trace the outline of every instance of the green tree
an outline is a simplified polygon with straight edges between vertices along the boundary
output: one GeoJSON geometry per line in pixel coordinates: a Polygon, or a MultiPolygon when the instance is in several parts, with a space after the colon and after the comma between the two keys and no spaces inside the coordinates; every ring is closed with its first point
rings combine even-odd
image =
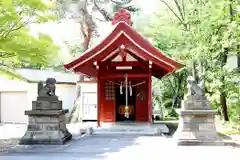
{"type": "MultiPolygon", "coordinates": [[[[231,99],[236,97],[236,92],[240,94],[239,85],[234,84],[234,80],[239,79],[239,74],[226,68],[227,58],[230,54],[234,54],[238,51],[240,27],[239,22],[239,11],[236,10],[239,5],[239,1],[199,0],[188,1],[178,0],[161,0],[167,9],[167,12],[163,12],[159,13],[154,17],[152,25],[147,30],[145,34],[152,36],[154,39],[156,46],[163,50],[168,55],[175,58],[186,65],[186,69],[194,76],[197,81],[201,78],[205,80],[206,88],[207,93],[211,96],[212,104],[221,110],[221,114],[224,120],[227,121],[229,115],[226,110],[231,107],[227,107],[228,103],[231,106],[231,99]]],[[[179,90],[185,90],[183,88],[179,90]]],[[[166,91],[171,92],[166,89],[166,91]]]]}
{"type": "Polygon", "coordinates": [[[29,26],[34,23],[43,23],[56,18],[51,11],[49,6],[45,4],[40,0],[18,0],[14,1],[10,0],[1,0],[0,3],[0,72],[5,74],[15,76],[19,76],[14,73],[14,69],[20,67],[24,67],[32,65],[38,66],[47,65],[55,55],[57,53],[58,47],[53,44],[52,39],[48,36],[44,34],[39,33],[37,37],[35,37],[30,33],[29,26]]]}

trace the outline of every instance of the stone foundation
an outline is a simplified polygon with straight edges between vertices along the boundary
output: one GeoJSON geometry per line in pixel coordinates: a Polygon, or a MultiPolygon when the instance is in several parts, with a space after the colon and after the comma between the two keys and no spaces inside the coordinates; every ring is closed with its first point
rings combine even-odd
{"type": "Polygon", "coordinates": [[[187,100],[182,101],[182,110],[180,111],[179,124],[178,128],[174,136],[177,138],[177,144],[180,145],[209,145],[222,144],[215,127],[215,115],[218,113],[210,108],[210,104],[208,100],[204,98],[199,99],[194,101],[194,97],[188,97],[187,100]]]}
{"type": "Polygon", "coordinates": [[[64,143],[72,138],[72,136],[68,131],[66,127],[66,121],[65,116],[64,114],[68,111],[66,110],[61,110],[61,112],[53,110],[48,110],[52,113],[46,113],[44,116],[44,111],[38,110],[35,110],[31,111],[26,111],[26,113],[29,117],[28,125],[27,130],[24,136],[20,141],[20,144],[52,144],[50,145],[57,144],[64,144],[64,143]]]}
{"type": "Polygon", "coordinates": [[[37,144],[52,145],[63,144],[69,140],[71,140],[72,136],[66,127],[66,119],[65,114],[68,113],[68,110],[62,109],[62,101],[58,101],[58,100],[57,96],[53,95],[55,96],[48,96],[42,97],[44,96],[37,97],[37,101],[33,101],[32,104],[32,110],[26,111],[25,110],[25,115],[28,115],[28,125],[27,130],[25,134],[20,141],[20,144],[25,145],[32,145],[37,144]]]}

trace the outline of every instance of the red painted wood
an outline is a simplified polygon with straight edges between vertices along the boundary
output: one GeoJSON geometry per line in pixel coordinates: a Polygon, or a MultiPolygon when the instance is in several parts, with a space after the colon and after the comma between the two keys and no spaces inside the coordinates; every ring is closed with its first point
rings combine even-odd
{"type": "Polygon", "coordinates": [[[133,50],[139,54],[146,59],[150,61],[152,61],[152,63],[156,64],[156,65],[158,68],[158,70],[166,70],[167,72],[171,72],[175,69],[174,66],[166,65],[166,63],[161,62],[163,61],[158,60],[152,56],[148,56],[150,55],[146,52],[140,49],[133,44],[128,48],[132,48],[130,49],[133,50]]]}
{"type": "Polygon", "coordinates": [[[144,84],[136,88],[136,105],[135,103],[136,107],[136,121],[139,122],[148,122],[148,109],[147,104],[148,106],[147,101],[147,84],[144,84]],[[140,91],[145,92],[145,96],[142,98],[138,96],[140,91]]]}
{"type": "Polygon", "coordinates": [[[114,16],[112,23],[114,25],[121,21],[123,21],[127,23],[129,25],[131,25],[132,24],[131,15],[129,11],[125,9],[120,9],[114,16]]]}
{"type": "MultiPolygon", "coordinates": [[[[124,78],[124,75],[122,74],[111,74],[109,75],[101,76],[100,79],[113,79],[120,78],[124,78]]],[[[128,78],[138,78],[136,79],[143,78],[148,78],[148,74],[128,74],[128,78]]]]}
{"type": "Polygon", "coordinates": [[[152,71],[151,73],[152,69],[150,68],[149,68],[149,72],[148,83],[148,119],[149,123],[152,123],[152,71]]]}
{"type": "MultiPolygon", "coordinates": [[[[105,92],[106,92],[103,84],[102,86],[103,90],[102,88],[103,94],[101,101],[102,99],[102,102],[103,106],[102,104],[101,117],[102,117],[101,120],[103,122],[115,122],[116,118],[115,117],[115,99],[113,100],[106,100],[105,97],[105,92]]],[[[106,81],[103,82],[106,83],[106,81]]]]}
{"type": "Polygon", "coordinates": [[[107,65],[107,66],[111,67],[122,66],[129,66],[138,67],[142,66],[141,63],[137,62],[129,62],[131,61],[127,62],[126,61],[124,62],[112,62],[107,65]]]}
{"type": "Polygon", "coordinates": [[[107,46],[103,51],[101,47],[100,50],[98,50],[91,55],[89,56],[91,57],[87,57],[79,62],[80,63],[82,64],[80,65],[79,65],[74,69],[77,70],[83,67],[84,66],[90,66],[96,61],[100,61],[102,60],[111,53],[115,51],[119,46],[119,44],[126,44],[128,41],[126,37],[122,35],[118,37],[112,44],[112,45],[107,46]]]}
{"type": "Polygon", "coordinates": [[[139,55],[144,54],[145,59],[150,60],[155,64],[157,65],[159,70],[161,70],[161,68],[165,68],[168,72],[171,72],[176,69],[183,67],[184,66],[180,64],[163,55],[163,53],[159,50],[155,48],[144,38],[139,34],[132,28],[124,22],[120,22],[109,36],[98,45],[95,47],[84,52],[82,56],[76,60],[68,64],[64,65],[67,69],[75,68],[76,71],[80,71],[81,72],[82,65],[83,65],[88,62],[89,62],[88,65],[92,65],[92,62],[98,59],[101,59],[110,53],[122,44],[126,46],[130,44],[132,45],[139,55]],[[101,49],[109,44],[120,32],[124,33],[123,32],[127,34],[131,39],[131,40],[123,34],[117,38],[116,39],[110,46],[103,50],[101,49]],[[85,62],[77,67],[75,66],[78,64],[82,62],[85,62]],[[137,47],[134,43],[133,42],[137,43],[137,47]],[[95,54],[101,51],[98,55],[95,54]],[[161,61],[164,61],[168,63],[164,63],[161,61]],[[143,49],[138,48],[141,46],[143,49]],[[90,58],[89,60],[85,59],[90,58]],[[174,67],[170,66],[173,65],[174,67]]]}
{"type": "Polygon", "coordinates": [[[119,52],[116,53],[108,58],[107,60],[101,62],[101,65],[105,66],[110,63],[111,63],[114,58],[116,58],[119,54],[119,52]]]}
{"type": "Polygon", "coordinates": [[[105,69],[103,74],[101,74],[102,77],[107,76],[109,76],[111,74],[121,74],[123,75],[127,73],[130,74],[148,74],[148,70],[147,72],[143,70],[140,68],[135,68],[127,70],[117,70],[116,67],[112,67],[112,68],[105,69]]]}
{"type": "Polygon", "coordinates": [[[101,85],[100,89],[101,95],[101,104],[100,117],[100,119],[101,123],[104,119],[104,113],[103,115],[104,111],[104,101],[105,103],[104,99],[105,101],[104,96],[104,82],[105,81],[101,80],[101,85]]]}
{"type": "Polygon", "coordinates": [[[102,120],[100,121],[107,122],[115,122],[115,117],[114,119],[115,115],[115,111],[114,113],[115,109],[115,100],[107,100],[103,99],[104,103],[104,105],[101,113],[102,117],[102,120]]]}
{"type": "MultiPolygon", "coordinates": [[[[146,79],[148,83],[142,86],[137,91],[141,90],[145,92],[145,96],[143,100],[136,97],[136,121],[152,122],[152,110],[151,85],[152,81],[151,76],[153,75],[160,78],[165,75],[175,70],[183,67],[183,65],[174,61],[166,56],[158,49],[153,46],[142,36],[133,29],[129,20],[131,20],[131,17],[128,17],[126,12],[121,11],[122,14],[115,15],[115,21],[116,25],[113,31],[100,43],[94,47],[87,50],[83,53],[81,57],[69,63],[64,65],[64,67],[71,70],[76,73],[80,72],[89,76],[97,77],[98,81],[98,120],[97,122],[100,127],[100,121],[109,122],[114,122],[116,119],[116,113],[115,100],[105,100],[105,96],[104,80],[121,80],[124,78],[124,74],[127,73],[130,80],[141,80],[146,79]],[[126,47],[122,50],[124,53],[128,52],[136,59],[140,62],[137,67],[140,67],[136,69],[121,71],[114,70],[110,67],[116,67],[111,65],[115,65],[114,63],[110,63],[112,59],[118,55],[119,53],[110,56],[106,62],[100,63],[103,59],[121,46],[122,44],[126,47]],[[100,72],[93,64],[97,60],[99,67],[103,70],[100,72]],[[152,60],[152,68],[148,70],[148,62],[152,60]],[[110,65],[108,69],[107,70],[107,65],[110,65]]],[[[126,56],[124,56],[123,61],[124,61],[120,66],[126,65],[126,56]]],[[[131,62],[131,66],[137,65],[132,63],[131,62]]],[[[137,95],[139,92],[136,92],[137,95]]]]}
{"type": "Polygon", "coordinates": [[[97,122],[98,128],[100,126],[101,112],[101,106],[102,102],[101,104],[102,100],[100,99],[102,99],[101,95],[102,91],[101,93],[102,88],[100,76],[99,72],[98,71],[97,84],[97,96],[98,100],[97,103],[98,101],[97,116],[97,122]]]}

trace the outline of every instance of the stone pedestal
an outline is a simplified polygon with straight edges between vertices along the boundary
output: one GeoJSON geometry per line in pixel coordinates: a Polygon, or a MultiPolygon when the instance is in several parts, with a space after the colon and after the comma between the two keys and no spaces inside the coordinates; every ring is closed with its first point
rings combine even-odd
{"type": "Polygon", "coordinates": [[[53,95],[55,96],[41,96],[37,97],[37,101],[33,101],[32,104],[32,110],[26,111],[25,110],[25,115],[28,115],[28,125],[27,130],[25,134],[20,141],[20,144],[25,145],[42,144],[47,145],[64,144],[64,143],[72,138],[72,136],[68,131],[66,127],[66,119],[65,114],[69,111],[65,109],[62,109],[62,101],[59,101],[57,96],[53,95]]]}
{"type": "Polygon", "coordinates": [[[210,103],[205,96],[197,96],[191,95],[186,97],[186,99],[182,101],[182,108],[180,112],[180,116],[179,125],[177,130],[174,136],[177,138],[177,144],[180,145],[201,145],[222,144],[216,130],[215,123],[215,115],[218,113],[210,108],[210,103]]]}

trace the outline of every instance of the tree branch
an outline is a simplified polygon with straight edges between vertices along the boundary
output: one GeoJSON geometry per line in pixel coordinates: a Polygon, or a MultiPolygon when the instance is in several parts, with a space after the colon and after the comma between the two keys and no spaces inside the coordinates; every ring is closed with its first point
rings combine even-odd
{"type": "Polygon", "coordinates": [[[5,61],[1,61],[0,64],[0,66],[5,66],[3,67],[11,68],[11,66],[5,63],[3,62],[5,61]]]}
{"type": "Polygon", "coordinates": [[[132,2],[132,0],[124,1],[126,2],[121,2],[113,0],[111,0],[111,2],[116,4],[119,5],[124,5],[128,4],[132,2]]]}
{"type": "Polygon", "coordinates": [[[183,12],[183,11],[180,6],[178,1],[176,0],[174,0],[174,1],[176,5],[180,15],[182,19],[182,21],[185,21],[185,18],[182,12],[183,12]]]}
{"type": "Polygon", "coordinates": [[[3,52],[1,50],[0,54],[0,58],[7,58],[16,56],[16,54],[15,53],[3,52]]]}
{"type": "Polygon", "coordinates": [[[168,3],[163,0],[160,0],[161,2],[165,4],[165,7],[166,5],[168,9],[174,14],[176,18],[178,18],[181,23],[183,23],[183,21],[177,14],[170,6],[168,3]]]}
{"type": "Polygon", "coordinates": [[[114,20],[113,19],[112,15],[111,17],[109,13],[107,13],[107,11],[102,8],[97,4],[96,0],[93,1],[95,7],[96,7],[98,11],[102,14],[105,19],[105,20],[110,21],[114,20]]]}
{"type": "Polygon", "coordinates": [[[85,32],[83,23],[80,23],[80,28],[82,35],[84,38],[85,40],[87,36],[87,34],[85,32]]]}
{"type": "Polygon", "coordinates": [[[182,9],[184,17],[185,17],[185,4],[184,0],[182,0],[182,9]]]}
{"type": "MultiPolygon", "coordinates": [[[[166,5],[164,6],[168,6],[167,7],[175,16],[180,22],[184,27],[186,31],[188,28],[186,23],[185,25],[184,19],[181,19],[181,17],[179,17],[177,13],[173,10],[167,2],[163,0],[159,0],[166,5]]],[[[175,1],[176,0],[174,0],[174,1],[175,1]]]]}
{"type": "Polygon", "coordinates": [[[89,46],[91,39],[93,31],[94,26],[94,22],[92,16],[93,15],[90,15],[87,9],[87,0],[85,0],[85,3],[83,7],[81,9],[80,7],[80,12],[81,12],[83,17],[83,21],[84,22],[80,23],[80,27],[82,34],[84,38],[83,47],[84,45],[84,50],[87,50],[89,46]]]}
{"type": "Polygon", "coordinates": [[[168,77],[166,78],[170,84],[171,87],[174,93],[175,93],[175,89],[173,85],[172,86],[172,82],[170,78],[168,77]]]}
{"type": "Polygon", "coordinates": [[[5,38],[11,33],[14,31],[16,31],[26,26],[27,25],[21,25],[15,28],[14,27],[16,26],[11,27],[8,31],[5,31],[7,32],[3,34],[4,39],[5,38]]]}

